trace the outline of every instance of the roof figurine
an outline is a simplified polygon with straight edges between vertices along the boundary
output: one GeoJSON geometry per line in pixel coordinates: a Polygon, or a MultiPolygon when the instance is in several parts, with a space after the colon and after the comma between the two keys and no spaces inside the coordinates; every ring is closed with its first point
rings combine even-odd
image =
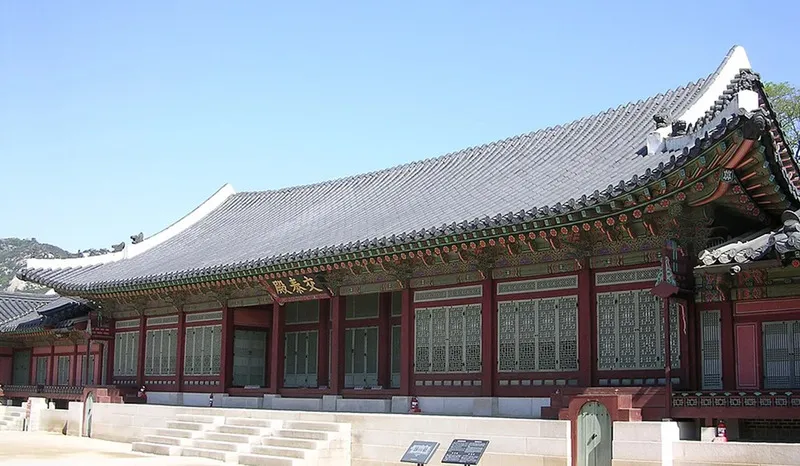
{"type": "Polygon", "coordinates": [[[228,184],[183,219],[153,236],[132,238],[134,242],[107,255],[63,260],[29,260],[19,278],[43,284],[72,295],[90,296],[303,270],[325,271],[376,261],[398,261],[449,250],[493,244],[502,237],[558,245],[558,236],[591,230],[612,237],[608,227],[666,209],[672,197],[695,206],[735,201],[736,181],[721,183],[719,177],[720,169],[740,167],[743,159],[756,157],[762,166],[750,179],[778,189],[737,208],[769,227],[783,210],[800,208],[800,178],[796,161],[787,161],[782,136],[757,75],[752,72],[744,48],[733,47],[721,65],[708,76],[660,94],[563,125],[552,127],[429,159],[373,172],[315,184],[267,191],[236,193],[228,184]]]}

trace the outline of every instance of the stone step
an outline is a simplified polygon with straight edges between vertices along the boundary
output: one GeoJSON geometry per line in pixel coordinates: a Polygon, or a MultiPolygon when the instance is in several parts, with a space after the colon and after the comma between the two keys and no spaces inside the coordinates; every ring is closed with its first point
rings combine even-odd
{"type": "Polygon", "coordinates": [[[247,426],[254,427],[269,428],[273,427],[273,421],[264,419],[242,418],[226,418],[225,423],[231,426],[247,426]]]}
{"type": "Polygon", "coordinates": [[[210,430],[214,425],[209,424],[179,421],[167,421],[166,424],[167,428],[174,429],[194,431],[203,431],[210,430]]]}
{"type": "Polygon", "coordinates": [[[147,443],[158,444],[179,446],[186,445],[190,445],[191,439],[175,437],[164,436],[154,435],[146,435],[143,440],[147,443]]]}
{"type": "Polygon", "coordinates": [[[196,423],[215,424],[221,424],[225,421],[223,416],[209,416],[203,415],[181,414],[176,414],[176,420],[186,422],[196,423]]]}
{"type": "Polygon", "coordinates": [[[220,441],[201,439],[193,439],[191,445],[192,447],[201,449],[234,452],[249,452],[250,448],[249,444],[220,441]]]}
{"type": "Polygon", "coordinates": [[[22,413],[18,412],[7,412],[3,414],[3,418],[20,418],[22,417],[22,413]]]}
{"type": "Polygon", "coordinates": [[[304,464],[304,460],[300,459],[253,454],[240,454],[238,460],[239,464],[251,466],[299,466],[304,464]]]}
{"type": "Polygon", "coordinates": [[[272,429],[263,427],[244,426],[234,425],[220,425],[215,427],[214,431],[229,434],[252,435],[258,436],[270,434],[272,429]]]}
{"type": "Polygon", "coordinates": [[[308,458],[316,455],[318,451],[301,448],[283,447],[262,445],[260,446],[253,446],[250,453],[275,457],[286,457],[302,459],[308,458]]]}
{"type": "Polygon", "coordinates": [[[225,462],[236,463],[239,458],[239,454],[240,453],[206,449],[194,447],[182,447],[181,456],[199,457],[212,459],[225,462]]]}
{"type": "Polygon", "coordinates": [[[279,437],[290,438],[317,440],[328,440],[332,436],[330,432],[317,431],[313,430],[291,429],[280,429],[275,432],[275,435],[279,437]]]}
{"type": "Polygon", "coordinates": [[[286,421],[282,424],[285,429],[300,430],[318,431],[335,432],[339,432],[343,429],[344,425],[339,423],[329,422],[303,421],[286,421]]]}
{"type": "Polygon", "coordinates": [[[171,445],[158,444],[145,442],[134,442],[132,445],[132,451],[136,452],[153,454],[171,456],[180,456],[183,447],[171,445]]]}
{"type": "Polygon", "coordinates": [[[322,442],[315,440],[292,438],[268,437],[263,437],[261,443],[266,446],[285,447],[315,450],[320,448],[322,442]]]}
{"type": "Polygon", "coordinates": [[[248,435],[217,432],[205,432],[202,438],[208,440],[228,442],[244,444],[256,444],[260,443],[260,435],[248,435]]]}
{"type": "Polygon", "coordinates": [[[154,430],[154,434],[158,436],[174,437],[185,438],[187,439],[192,438],[196,438],[202,435],[202,431],[197,431],[178,429],[163,428],[159,428],[154,430]]]}

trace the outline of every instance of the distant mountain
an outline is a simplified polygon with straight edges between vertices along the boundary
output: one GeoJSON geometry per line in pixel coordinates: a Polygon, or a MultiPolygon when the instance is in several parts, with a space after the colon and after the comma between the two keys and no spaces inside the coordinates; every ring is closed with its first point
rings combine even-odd
{"type": "Polygon", "coordinates": [[[26,260],[32,258],[45,259],[84,257],[108,253],[108,249],[93,249],[72,253],[53,245],[38,242],[35,238],[28,239],[12,238],[0,238],[0,291],[46,292],[48,288],[19,280],[15,276],[16,272],[25,266],[26,260]]]}

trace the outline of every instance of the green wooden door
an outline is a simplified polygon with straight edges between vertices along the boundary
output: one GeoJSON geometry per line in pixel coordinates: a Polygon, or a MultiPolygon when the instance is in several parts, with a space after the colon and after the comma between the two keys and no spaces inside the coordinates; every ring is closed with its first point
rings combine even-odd
{"type": "Polygon", "coordinates": [[[578,427],[577,431],[578,437],[578,466],[610,466],[612,459],[612,426],[610,417],[608,412],[602,404],[593,401],[585,404],[578,415],[578,427]]]}
{"type": "Polygon", "coordinates": [[[30,381],[30,374],[31,350],[26,350],[24,351],[15,351],[13,357],[13,369],[12,384],[17,385],[27,385],[30,381]]]}
{"type": "Polygon", "coordinates": [[[263,387],[265,384],[266,346],[266,331],[235,330],[234,334],[233,377],[233,386],[256,386],[263,387]]]}

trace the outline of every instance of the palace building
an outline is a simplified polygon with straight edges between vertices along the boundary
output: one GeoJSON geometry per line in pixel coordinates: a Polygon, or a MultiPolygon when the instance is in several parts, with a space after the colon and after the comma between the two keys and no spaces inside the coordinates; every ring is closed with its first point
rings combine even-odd
{"type": "MultiPolygon", "coordinates": [[[[588,398],[602,402],[614,420],[738,420],[742,437],[772,435],[771,421],[800,418],[800,383],[800,174],[761,84],[742,47],[734,47],[714,73],[663,93],[563,125],[384,170],[305,186],[238,194],[228,184],[175,224],[149,237],[136,236],[107,255],[73,259],[31,260],[17,276],[90,303],[92,329],[84,337],[103,357],[104,379],[90,382],[120,393],[145,387],[148,403],[204,404],[269,408],[408,412],[410,400],[417,399],[423,412],[573,419],[588,398]]],[[[7,354],[29,351],[10,344],[7,354]]]]}

